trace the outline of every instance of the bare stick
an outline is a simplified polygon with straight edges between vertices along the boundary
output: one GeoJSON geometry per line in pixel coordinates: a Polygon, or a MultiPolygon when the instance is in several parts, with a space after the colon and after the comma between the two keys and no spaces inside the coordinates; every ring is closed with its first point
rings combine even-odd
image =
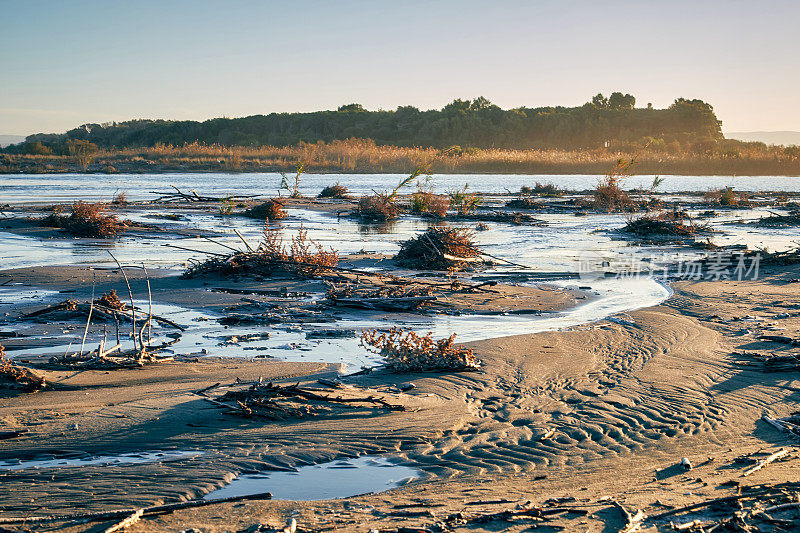
{"type": "Polygon", "coordinates": [[[126,283],[129,294],[131,305],[132,331],[133,336],[134,350],[138,349],[137,348],[136,335],[137,335],[136,328],[136,319],[134,302],[132,292],[128,278],[123,267],[116,258],[111,252],[110,250],[106,250],[118,266],[126,283]]]}
{"type": "Polygon", "coordinates": [[[152,306],[151,287],[148,272],[143,262],[142,264],[142,268],[144,272],[146,279],[148,294],[148,318],[147,322],[148,326],[148,345],[150,344],[151,338],[151,322],[153,315],[152,310],[152,306]]]}
{"type": "Polygon", "coordinates": [[[96,277],[94,271],[92,271],[93,275],[93,281],[89,312],[88,311],[87,321],[81,344],[80,354],[83,355],[84,346],[90,323],[94,307],[95,291],[95,281],[96,277]]]}
{"type": "Polygon", "coordinates": [[[235,229],[233,230],[236,234],[242,241],[250,252],[254,252],[254,251],[247,241],[244,238],[237,229],[233,228],[235,229]]]}

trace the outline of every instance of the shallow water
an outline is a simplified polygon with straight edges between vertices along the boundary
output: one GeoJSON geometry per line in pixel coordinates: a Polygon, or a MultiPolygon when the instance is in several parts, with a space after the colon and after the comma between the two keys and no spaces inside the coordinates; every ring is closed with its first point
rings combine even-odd
{"type": "MultiPolygon", "coordinates": [[[[170,183],[185,191],[196,190],[200,194],[216,196],[260,194],[275,196],[279,188],[281,176],[277,173],[166,173],[162,174],[12,174],[0,175],[0,204],[71,202],[80,199],[92,201],[110,201],[116,192],[124,190],[129,200],[150,200],[158,197],[150,191],[167,191],[170,183]]],[[[593,189],[602,175],[531,175],[509,174],[442,174],[433,176],[432,183],[435,192],[441,193],[460,188],[469,183],[472,189],[490,193],[502,193],[519,190],[522,185],[533,186],[536,182],[549,183],[572,190],[593,189]]],[[[684,176],[662,175],[663,181],[658,190],[662,192],[673,192],[714,189],[732,186],[741,191],[800,191],[800,179],[794,177],[772,176],[684,176]]],[[[374,190],[391,190],[407,175],[397,174],[303,174],[300,191],[303,195],[316,196],[325,186],[339,182],[356,195],[369,194],[374,190]]],[[[653,181],[653,175],[627,177],[624,183],[625,188],[649,188],[653,181]]]]}
{"type": "Polygon", "coordinates": [[[272,493],[273,499],[302,501],[323,500],[348,497],[371,492],[378,492],[397,487],[421,475],[419,470],[393,463],[387,458],[376,456],[366,456],[358,458],[334,461],[326,463],[301,467],[293,472],[266,472],[259,474],[245,474],[238,477],[229,484],[206,495],[203,499],[213,499],[258,494],[268,492],[272,493]]]}
{"type": "Polygon", "coordinates": [[[71,468],[76,467],[113,465],[111,466],[141,464],[180,460],[201,455],[201,452],[193,451],[166,451],[162,452],[136,452],[117,455],[109,455],[72,458],[59,458],[55,457],[26,460],[0,460],[0,471],[12,471],[28,469],[71,468]]]}

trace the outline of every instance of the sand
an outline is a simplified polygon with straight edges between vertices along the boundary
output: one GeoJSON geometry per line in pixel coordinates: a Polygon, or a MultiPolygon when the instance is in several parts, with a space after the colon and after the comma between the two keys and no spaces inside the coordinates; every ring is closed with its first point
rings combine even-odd
{"type": "MultiPolygon", "coordinates": [[[[586,510],[589,514],[565,513],[553,524],[569,531],[616,531],[623,523],[610,498],[653,516],[667,508],[738,493],[727,481],[752,484],[800,480],[800,460],[777,463],[742,480],[738,456],[787,446],[795,459],[794,440],[759,420],[764,412],[783,417],[797,409],[800,380],[797,373],[765,373],[759,366],[745,366],[739,352],[773,353],[798,348],[758,339],[761,334],[775,332],[797,338],[800,327],[800,283],[800,266],[764,272],[758,281],[674,282],[674,295],[661,305],[564,331],[514,336],[469,343],[483,363],[482,373],[396,374],[379,371],[346,379],[350,385],[393,391],[393,386],[413,382],[416,387],[408,392],[385,392],[408,408],[403,413],[367,409],[315,419],[275,422],[230,416],[195,392],[218,382],[265,380],[308,383],[336,376],[336,366],[321,363],[207,358],[166,363],[135,370],[39,371],[58,387],[33,394],[9,394],[0,399],[2,429],[28,429],[28,435],[0,442],[0,460],[49,453],[102,454],[152,450],[194,450],[202,453],[192,459],[151,464],[0,472],[0,518],[138,507],[198,498],[230,481],[237,473],[294,467],[365,454],[392,456],[425,472],[420,480],[384,493],[320,502],[254,501],[220,504],[147,518],[129,531],[243,531],[257,524],[283,525],[292,517],[306,530],[330,528],[347,532],[430,525],[449,513],[509,510],[528,501],[540,506],[551,498],[568,498],[560,503],[586,510]],[[684,456],[697,466],[713,456],[714,460],[689,472],[674,469],[684,456]]],[[[484,310],[507,309],[512,301],[523,310],[563,309],[577,303],[578,293],[506,286],[496,298],[460,300],[459,305],[484,310]]],[[[153,278],[154,299],[218,310],[240,302],[241,296],[204,290],[218,281],[153,278]]],[[[15,280],[39,287],[68,287],[72,298],[88,297],[91,273],[75,266],[4,271],[15,280]]],[[[471,526],[473,530],[531,531],[529,523],[471,526]]],[[[106,272],[96,290],[119,286],[118,273],[106,272]]],[[[274,288],[279,281],[243,281],[230,287],[274,288]]],[[[103,531],[101,525],[61,524],[62,531],[103,531]]],[[[291,283],[291,290],[309,290],[316,281],[291,283]]],[[[17,304],[2,308],[13,314],[34,306],[17,304]]],[[[654,522],[663,531],[669,520],[654,522]]],[[[7,339],[9,346],[25,339],[7,339]]]]}

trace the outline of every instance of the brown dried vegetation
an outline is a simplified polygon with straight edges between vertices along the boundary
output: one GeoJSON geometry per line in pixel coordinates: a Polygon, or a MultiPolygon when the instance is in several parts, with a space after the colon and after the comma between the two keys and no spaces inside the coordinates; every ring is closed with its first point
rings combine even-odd
{"type": "Polygon", "coordinates": [[[398,372],[441,371],[472,371],[480,368],[480,364],[474,354],[473,350],[455,344],[455,333],[446,339],[434,340],[431,332],[424,336],[420,336],[414,332],[395,327],[388,332],[381,332],[377,330],[364,330],[361,339],[361,344],[373,352],[383,356],[387,367],[398,372]]]}
{"type": "Polygon", "coordinates": [[[409,268],[443,270],[461,268],[468,264],[472,264],[480,262],[481,253],[473,239],[474,235],[471,230],[463,228],[454,228],[444,225],[436,225],[430,227],[423,233],[402,243],[400,250],[394,259],[401,265],[409,268]]]}
{"type": "Polygon", "coordinates": [[[115,236],[127,226],[114,215],[105,215],[105,205],[101,203],[89,203],[82,201],[78,201],[72,204],[70,216],[63,216],[57,211],[41,220],[40,225],[44,226],[61,228],[76,236],[82,237],[105,238],[110,238],[115,236]]]}

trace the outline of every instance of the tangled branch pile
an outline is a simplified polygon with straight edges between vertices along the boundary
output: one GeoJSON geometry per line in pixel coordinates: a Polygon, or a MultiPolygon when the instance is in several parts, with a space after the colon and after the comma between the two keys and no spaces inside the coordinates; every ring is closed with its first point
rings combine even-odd
{"type": "Polygon", "coordinates": [[[794,210],[786,214],[782,215],[773,213],[771,216],[762,218],[755,222],[755,224],[763,226],[784,227],[800,226],[800,210],[794,210]]]}
{"type": "Polygon", "coordinates": [[[392,404],[374,394],[364,394],[354,390],[341,391],[333,394],[326,390],[299,386],[299,384],[283,386],[270,383],[265,384],[258,382],[244,390],[230,391],[218,398],[211,400],[217,405],[231,409],[236,414],[248,417],[258,417],[274,420],[281,420],[334,414],[342,409],[377,408],[393,411],[405,411],[404,405],[392,404]]]}
{"type": "Polygon", "coordinates": [[[480,369],[480,364],[472,350],[455,344],[456,333],[445,339],[434,340],[431,332],[424,336],[420,336],[414,332],[395,327],[388,332],[381,332],[377,330],[366,330],[362,333],[361,344],[368,349],[384,357],[387,367],[398,372],[439,371],[470,371],[480,369]]]}
{"type": "Polygon", "coordinates": [[[355,214],[366,221],[377,222],[384,222],[395,219],[403,212],[403,208],[397,202],[399,190],[408,185],[419,177],[424,172],[429,168],[430,164],[422,164],[417,167],[411,175],[401,181],[396,188],[389,193],[376,193],[372,196],[362,196],[356,209],[355,214]]]}
{"type": "Polygon", "coordinates": [[[236,251],[230,254],[216,254],[201,262],[194,263],[184,271],[184,277],[190,278],[201,275],[211,274],[234,275],[271,275],[275,273],[285,273],[306,276],[318,274],[337,266],[339,259],[338,253],[332,249],[327,250],[309,238],[305,229],[301,227],[296,236],[292,237],[288,252],[277,229],[265,228],[262,240],[255,250],[248,245],[246,250],[236,251]]]}
{"type": "Polygon", "coordinates": [[[694,223],[690,217],[683,212],[675,210],[663,212],[656,214],[648,214],[628,220],[627,224],[622,229],[622,231],[640,236],[661,236],[684,237],[691,237],[697,234],[706,233],[710,233],[711,231],[708,225],[694,223]]]}
{"type": "Polygon", "coordinates": [[[115,236],[126,227],[125,223],[119,221],[115,215],[104,215],[105,205],[101,203],[89,203],[82,201],[76,201],[72,206],[70,216],[63,216],[59,212],[55,212],[39,221],[41,226],[61,228],[76,236],[95,238],[110,238],[115,236]]]}
{"type": "Polygon", "coordinates": [[[376,287],[362,287],[352,284],[345,285],[331,285],[327,293],[328,301],[331,305],[367,309],[377,309],[395,311],[415,311],[421,307],[435,303],[437,299],[431,286],[393,286],[389,285],[376,287]]]}
{"type": "Polygon", "coordinates": [[[731,187],[727,187],[723,189],[712,189],[706,192],[703,196],[704,200],[709,204],[727,207],[746,207],[752,204],[744,192],[737,192],[731,187]]]}
{"type": "Polygon", "coordinates": [[[0,344],[0,387],[4,388],[21,389],[30,392],[34,392],[46,387],[46,382],[44,378],[38,376],[26,368],[17,366],[9,359],[5,355],[4,347],[0,344]]]}
{"type": "Polygon", "coordinates": [[[271,199],[263,203],[252,207],[244,211],[242,214],[247,217],[261,220],[274,221],[283,219],[288,216],[284,208],[284,204],[276,199],[271,199]]]}
{"type": "Polygon", "coordinates": [[[543,207],[542,203],[538,202],[532,198],[527,196],[521,196],[523,197],[516,198],[509,201],[505,204],[505,208],[506,207],[517,209],[539,209],[543,207]]]}
{"type": "Polygon", "coordinates": [[[461,268],[467,264],[473,265],[482,262],[481,253],[473,239],[473,232],[464,228],[454,228],[443,225],[436,225],[429,228],[423,233],[402,243],[400,250],[394,259],[401,265],[409,268],[420,269],[446,270],[456,268],[461,268]]]}

